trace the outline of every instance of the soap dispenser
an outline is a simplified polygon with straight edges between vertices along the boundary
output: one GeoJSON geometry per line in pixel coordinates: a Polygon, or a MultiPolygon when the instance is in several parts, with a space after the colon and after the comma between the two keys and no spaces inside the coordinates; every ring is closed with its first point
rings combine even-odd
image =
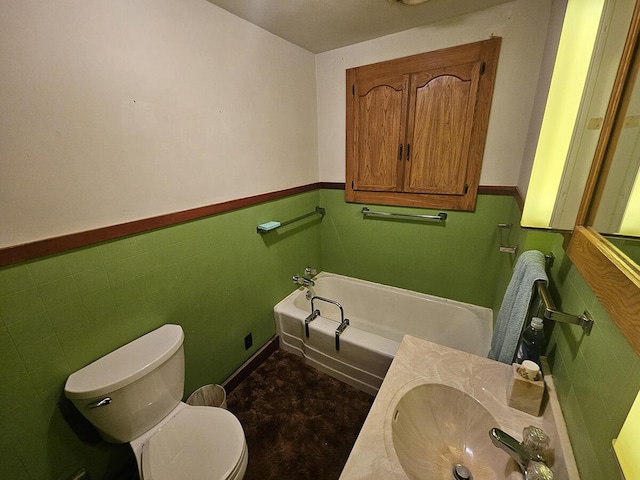
{"type": "Polygon", "coordinates": [[[516,363],[521,364],[526,360],[532,361],[539,365],[540,365],[540,356],[544,353],[545,341],[544,327],[543,320],[537,317],[533,317],[529,326],[523,333],[517,350],[516,363]]]}
{"type": "Polygon", "coordinates": [[[531,361],[525,360],[522,365],[515,363],[512,364],[512,370],[510,382],[507,389],[507,404],[512,407],[535,416],[539,416],[545,389],[545,384],[538,365],[531,361]]]}

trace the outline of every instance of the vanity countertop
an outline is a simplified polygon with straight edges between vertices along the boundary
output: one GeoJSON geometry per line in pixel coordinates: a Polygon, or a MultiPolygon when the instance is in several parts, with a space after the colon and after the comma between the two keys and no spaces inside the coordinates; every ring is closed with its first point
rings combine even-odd
{"type": "MultiPolygon", "coordinates": [[[[478,400],[498,421],[497,427],[518,440],[522,439],[523,429],[530,425],[542,428],[550,437],[555,459],[551,466],[556,480],[573,480],[579,478],[555,391],[551,375],[545,375],[546,393],[543,402],[543,415],[536,417],[507,406],[507,388],[511,380],[512,366],[406,335],[403,340],[377,395],[340,477],[341,480],[409,479],[400,464],[394,449],[391,433],[392,410],[402,396],[414,386],[424,383],[439,383],[459,389],[478,400]]],[[[503,451],[496,447],[495,455],[505,457],[505,479],[522,480],[522,475],[516,463],[503,451]]],[[[487,442],[491,441],[487,431],[487,442]]]]}

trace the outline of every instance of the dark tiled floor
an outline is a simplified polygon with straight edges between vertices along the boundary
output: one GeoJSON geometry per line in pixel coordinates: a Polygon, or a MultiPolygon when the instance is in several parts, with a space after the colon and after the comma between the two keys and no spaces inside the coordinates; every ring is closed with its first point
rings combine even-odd
{"type": "Polygon", "coordinates": [[[337,480],[373,401],[373,397],[341,382],[304,364],[301,358],[278,349],[228,395],[228,409],[237,416],[244,428],[249,452],[249,462],[245,480],[287,479],[292,480],[337,480]]]}

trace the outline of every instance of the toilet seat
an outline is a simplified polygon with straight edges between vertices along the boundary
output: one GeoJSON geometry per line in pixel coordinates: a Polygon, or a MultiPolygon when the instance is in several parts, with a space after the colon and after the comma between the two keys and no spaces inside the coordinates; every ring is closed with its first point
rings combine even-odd
{"type": "Polygon", "coordinates": [[[160,428],[142,447],[142,475],[144,480],[212,479],[219,480],[230,480],[243,477],[248,457],[244,434],[241,424],[233,414],[222,408],[189,406],[181,410],[167,423],[160,428]]]}

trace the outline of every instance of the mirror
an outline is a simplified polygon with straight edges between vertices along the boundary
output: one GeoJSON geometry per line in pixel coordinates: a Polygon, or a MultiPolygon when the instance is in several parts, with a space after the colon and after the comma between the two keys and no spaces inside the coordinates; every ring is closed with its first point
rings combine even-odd
{"type": "Polygon", "coordinates": [[[611,138],[611,160],[593,222],[593,228],[604,236],[636,264],[640,264],[640,84],[637,71],[631,71],[628,78],[626,96],[618,110],[618,131],[614,131],[611,138]]]}
{"type": "Polygon", "coordinates": [[[632,69],[629,73],[624,97],[617,114],[617,128],[613,132],[610,140],[611,160],[593,222],[593,228],[606,237],[616,248],[623,252],[636,264],[640,264],[640,96],[640,82],[638,82],[638,72],[632,69]]]}
{"type": "Polygon", "coordinates": [[[640,223],[640,193],[636,193],[636,185],[640,191],[640,180],[636,180],[640,163],[640,90],[640,81],[636,90],[636,80],[640,66],[639,36],[640,24],[640,0],[635,7],[631,25],[609,103],[576,223],[567,251],[574,264],[636,352],[640,355],[640,269],[638,261],[640,226],[635,230],[627,226],[634,220],[640,223]]]}

